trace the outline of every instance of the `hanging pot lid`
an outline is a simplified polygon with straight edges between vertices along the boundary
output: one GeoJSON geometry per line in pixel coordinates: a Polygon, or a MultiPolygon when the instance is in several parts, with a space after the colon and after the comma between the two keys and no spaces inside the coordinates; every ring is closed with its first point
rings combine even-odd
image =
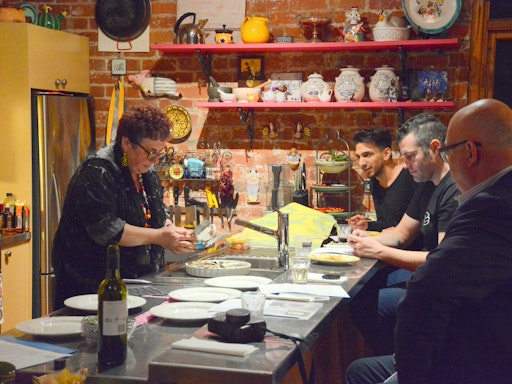
{"type": "Polygon", "coordinates": [[[150,0],[97,0],[95,7],[95,16],[96,22],[100,30],[108,37],[117,41],[130,41],[135,39],[141,35],[147,28],[149,24],[151,16],[151,4],[150,0]]]}

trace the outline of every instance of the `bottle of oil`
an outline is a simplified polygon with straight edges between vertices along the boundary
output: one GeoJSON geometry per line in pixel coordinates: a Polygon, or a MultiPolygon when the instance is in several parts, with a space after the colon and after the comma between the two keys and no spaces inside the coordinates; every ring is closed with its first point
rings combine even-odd
{"type": "Polygon", "coordinates": [[[127,349],[127,319],[128,315],[127,298],[127,288],[120,275],[120,270],[119,247],[114,245],[109,245],[107,252],[107,267],[105,279],[101,283],[98,289],[98,320],[99,332],[97,349],[98,359],[98,369],[101,371],[124,363],[126,359],[127,349]]]}

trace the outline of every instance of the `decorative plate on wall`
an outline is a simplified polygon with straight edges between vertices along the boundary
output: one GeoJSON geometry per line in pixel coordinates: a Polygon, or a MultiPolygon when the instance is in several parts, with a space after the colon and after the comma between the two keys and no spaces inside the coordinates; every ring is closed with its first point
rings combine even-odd
{"type": "Polygon", "coordinates": [[[405,14],[409,22],[414,28],[420,32],[431,34],[438,34],[448,29],[456,20],[460,14],[461,6],[461,0],[442,0],[438,1],[432,0],[402,0],[402,3],[405,14]]]}
{"type": "Polygon", "coordinates": [[[168,117],[169,121],[173,124],[172,128],[171,139],[173,140],[177,140],[185,138],[191,131],[191,118],[189,113],[184,107],[176,105],[169,105],[162,110],[168,117]]]}

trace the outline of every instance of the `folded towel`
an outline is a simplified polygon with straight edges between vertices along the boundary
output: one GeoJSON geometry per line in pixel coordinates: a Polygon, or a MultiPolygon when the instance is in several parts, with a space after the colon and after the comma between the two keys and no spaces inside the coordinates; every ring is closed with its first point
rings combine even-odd
{"type": "Polygon", "coordinates": [[[218,353],[228,355],[244,357],[258,349],[255,346],[247,344],[231,343],[225,343],[213,340],[199,339],[192,337],[189,339],[182,339],[171,344],[172,348],[180,349],[213,353],[218,353]]]}

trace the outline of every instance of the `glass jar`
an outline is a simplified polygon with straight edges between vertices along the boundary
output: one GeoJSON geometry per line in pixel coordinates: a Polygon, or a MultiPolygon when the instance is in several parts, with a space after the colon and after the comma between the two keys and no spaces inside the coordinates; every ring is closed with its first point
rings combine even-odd
{"type": "Polygon", "coordinates": [[[4,361],[0,362],[0,384],[11,384],[15,383],[16,371],[16,367],[12,364],[8,362],[2,362],[4,361]]]}

